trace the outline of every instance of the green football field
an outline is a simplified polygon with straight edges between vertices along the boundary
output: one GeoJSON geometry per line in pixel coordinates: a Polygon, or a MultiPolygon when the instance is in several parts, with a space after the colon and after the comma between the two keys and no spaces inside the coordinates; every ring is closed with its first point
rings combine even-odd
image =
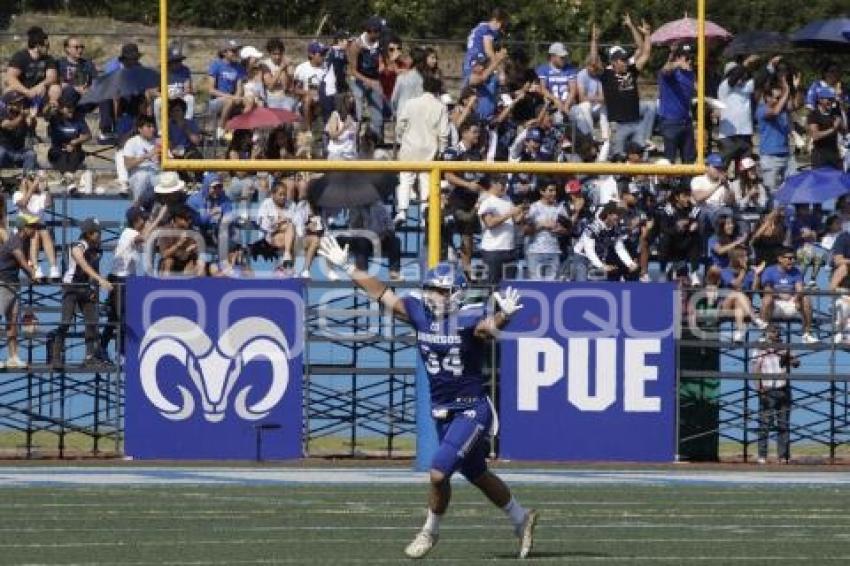
{"type": "MultiPolygon", "coordinates": [[[[424,484],[305,485],[170,483],[159,485],[118,485],[112,485],[0,487],[0,564],[97,564],[108,565],[155,564],[393,564],[406,562],[402,550],[424,519],[424,484]]],[[[850,564],[850,485],[653,484],[579,482],[572,485],[518,484],[513,491],[524,504],[542,511],[531,563],[576,564],[850,564]]],[[[468,564],[515,562],[516,544],[503,513],[489,505],[476,490],[456,481],[452,507],[442,526],[440,542],[424,562],[468,564]]]]}

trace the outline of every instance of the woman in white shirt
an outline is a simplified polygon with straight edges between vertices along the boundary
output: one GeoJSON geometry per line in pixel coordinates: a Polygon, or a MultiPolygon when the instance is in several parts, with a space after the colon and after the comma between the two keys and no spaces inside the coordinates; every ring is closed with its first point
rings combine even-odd
{"type": "Polygon", "coordinates": [[[750,157],[744,157],[740,162],[740,170],[737,178],[731,184],[731,189],[734,195],[735,205],[739,210],[752,210],[761,211],[767,208],[768,204],[768,196],[765,188],[758,176],[757,163],[750,157]]]}
{"type": "Polygon", "coordinates": [[[257,223],[264,234],[265,244],[281,256],[281,261],[276,271],[290,274],[293,266],[293,249],[295,241],[296,231],[292,210],[288,205],[287,193],[291,192],[287,183],[282,180],[275,184],[270,196],[263,201],[257,210],[257,223]]]}
{"type": "Polygon", "coordinates": [[[39,218],[34,237],[30,241],[29,260],[33,267],[36,280],[42,280],[44,275],[39,264],[38,254],[40,249],[43,249],[49,265],[49,279],[56,281],[61,277],[56,260],[54,243],[45,223],[46,219],[46,210],[52,206],[52,200],[47,187],[47,178],[45,172],[40,171],[36,178],[23,177],[19,190],[14,193],[12,199],[20,214],[25,214],[39,218]]]}
{"type": "Polygon", "coordinates": [[[325,129],[327,136],[327,144],[326,151],[328,160],[353,160],[357,158],[357,134],[359,125],[355,117],[355,102],[352,93],[346,93],[337,97],[336,109],[331,114],[325,129]]]}
{"type": "MultiPolygon", "coordinates": [[[[492,284],[497,284],[503,279],[505,265],[514,260],[515,240],[515,228],[525,220],[526,208],[514,206],[511,200],[505,196],[506,188],[504,181],[499,178],[490,179],[487,191],[479,202],[478,213],[482,226],[481,249],[482,259],[486,265],[488,282],[492,284]]],[[[488,181],[485,177],[478,183],[486,186],[488,181]]]]}

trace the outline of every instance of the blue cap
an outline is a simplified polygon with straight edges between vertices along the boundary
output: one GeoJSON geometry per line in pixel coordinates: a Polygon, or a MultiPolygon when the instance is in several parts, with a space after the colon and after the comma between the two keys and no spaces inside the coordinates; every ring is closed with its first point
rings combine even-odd
{"type": "Polygon", "coordinates": [[[324,53],[327,49],[323,44],[317,41],[313,41],[309,43],[307,50],[309,55],[324,53]]]}
{"type": "Polygon", "coordinates": [[[724,168],[724,161],[721,155],[717,153],[712,153],[707,156],[706,161],[706,165],[717,168],[724,168]]]}
{"type": "Polygon", "coordinates": [[[832,87],[826,86],[822,86],[817,89],[816,93],[816,97],[818,100],[823,99],[836,99],[836,91],[832,87]]]}

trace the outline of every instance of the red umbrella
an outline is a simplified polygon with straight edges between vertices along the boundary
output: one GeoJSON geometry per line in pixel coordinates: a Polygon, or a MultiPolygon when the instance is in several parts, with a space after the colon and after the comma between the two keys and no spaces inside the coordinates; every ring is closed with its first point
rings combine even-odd
{"type": "MultiPolygon", "coordinates": [[[[650,39],[653,44],[668,44],[685,41],[692,41],[697,39],[697,20],[686,16],[682,19],[666,23],[659,28],[651,35],[650,39]]],[[[720,26],[710,21],[706,20],[705,25],[705,34],[707,40],[715,40],[724,41],[731,38],[732,34],[720,26]]]]}
{"type": "Polygon", "coordinates": [[[241,114],[229,120],[226,124],[227,130],[251,130],[269,128],[273,128],[285,124],[290,124],[299,122],[301,118],[298,114],[287,110],[262,107],[258,107],[249,112],[241,114]]]}

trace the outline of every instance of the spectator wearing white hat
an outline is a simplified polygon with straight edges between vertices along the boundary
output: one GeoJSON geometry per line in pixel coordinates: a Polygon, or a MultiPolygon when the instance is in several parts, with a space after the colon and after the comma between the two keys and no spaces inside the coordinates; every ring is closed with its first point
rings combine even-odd
{"type": "Polygon", "coordinates": [[[575,101],[577,92],[576,81],[578,70],[568,62],[569,52],[562,42],[556,42],[551,44],[548,50],[548,63],[541,65],[536,69],[543,95],[547,100],[551,101],[563,115],[567,115],[575,101]]]}
{"type": "Polygon", "coordinates": [[[734,195],[736,209],[743,211],[760,211],[764,210],[768,207],[769,201],[767,192],[759,177],[757,163],[753,158],[748,156],[741,159],[737,178],[733,180],[730,187],[734,195]]]}
{"type": "Polygon", "coordinates": [[[260,61],[264,55],[256,48],[252,46],[245,46],[240,51],[240,56],[243,66],[246,70],[246,78],[243,87],[244,103],[243,112],[247,113],[258,107],[267,105],[267,92],[264,80],[265,75],[268,70],[260,61]]]}

